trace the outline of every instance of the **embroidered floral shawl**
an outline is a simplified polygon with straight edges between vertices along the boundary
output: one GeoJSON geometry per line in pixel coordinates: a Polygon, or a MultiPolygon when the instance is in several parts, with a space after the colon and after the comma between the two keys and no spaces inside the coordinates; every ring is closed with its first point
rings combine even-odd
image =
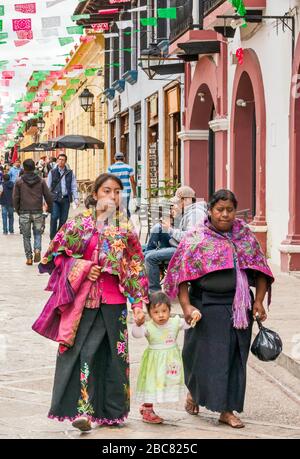
{"type": "Polygon", "coordinates": [[[225,269],[231,269],[235,267],[234,254],[237,256],[237,263],[241,271],[248,269],[252,269],[260,272],[266,275],[269,281],[269,286],[274,280],[273,275],[269,267],[266,259],[256,238],[247,225],[241,219],[235,219],[232,230],[230,239],[215,230],[208,220],[198,226],[187,234],[178,247],[176,252],[169,263],[167,274],[165,278],[164,287],[165,292],[172,298],[177,298],[179,286],[182,282],[194,280],[212,272],[225,269]]]}
{"type": "MultiPolygon", "coordinates": [[[[148,281],[145,270],[144,263],[144,259],[141,246],[133,225],[124,214],[120,213],[116,216],[115,221],[103,227],[99,232],[99,238],[98,247],[99,255],[98,264],[103,272],[119,276],[119,287],[121,292],[129,301],[132,305],[142,302],[140,301],[148,302],[148,281]]],[[[59,231],[51,243],[41,262],[41,272],[52,271],[54,267],[53,261],[55,256],[64,253],[68,256],[77,259],[83,258],[83,255],[90,240],[97,230],[96,225],[96,220],[92,210],[88,210],[72,219],[69,220],[59,231]]]]}
{"type": "Polygon", "coordinates": [[[46,290],[53,292],[40,315],[33,325],[33,330],[45,337],[60,343],[59,351],[63,352],[73,346],[84,307],[98,307],[100,299],[99,283],[88,281],[87,276],[92,266],[97,264],[102,268],[102,272],[118,276],[120,292],[127,298],[133,307],[142,301],[148,302],[148,282],[145,271],[142,251],[140,243],[131,223],[119,215],[118,225],[105,225],[101,230],[97,230],[95,219],[90,210],[68,221],[57,234],[48,249],[39,266],[40,272],[47,272],[52,273],[46,290]],[[91,250],[91,243],[95,238],[99,240],[97,250],[91,250]]]}

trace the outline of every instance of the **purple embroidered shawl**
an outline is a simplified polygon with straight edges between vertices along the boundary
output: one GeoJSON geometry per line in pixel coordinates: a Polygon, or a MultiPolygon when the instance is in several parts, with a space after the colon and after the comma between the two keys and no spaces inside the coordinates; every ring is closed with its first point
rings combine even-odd
{"type": "MultiPolygon", "coordinates": [[[[247,295],[248,285],[245,279],[246,278],[245,269],[250,269],[258,271],[266,275],[270,286],[274,279],[266,259],[256,238],[249,228],[242,220],[236,219],[234,222],[230,238],[217,232],[208,220],[198,226],[187,234],[178,247],[176,252],[169,263],[167,274],[165,278],[164,287],[165,292],[173,299],[178,295],[179,285],[184,282],[194,280],[200,278],[209,273],[220,270],[237,268],[237,296],[234,307],[238,307],[237,302],[241,297],[245,303],[245,308],[249,308],[249,298],[247,295]],[[234,263],[234,256],[236,256],[236,263],[234,263]]],[[[244,320],[237,317],[241,310],[237,310],[235,319],[237,323],[244,320]]],[[[246,328],[243,325],[236,328],[246,328]]]]}

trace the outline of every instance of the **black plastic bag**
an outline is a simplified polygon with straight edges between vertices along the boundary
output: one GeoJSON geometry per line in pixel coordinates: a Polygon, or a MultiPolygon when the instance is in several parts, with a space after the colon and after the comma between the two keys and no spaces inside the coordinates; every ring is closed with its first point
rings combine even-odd
{"type": "Polygon", "coordinates": [[[264,327],[259,319],[256,319],[259,327],[259,332],[255,338],[253,342],[251,347],[251,351],[259,360],[266,361],[272,361],[276,359],[282,351],[282,341],[277,333],[264,327]]]}

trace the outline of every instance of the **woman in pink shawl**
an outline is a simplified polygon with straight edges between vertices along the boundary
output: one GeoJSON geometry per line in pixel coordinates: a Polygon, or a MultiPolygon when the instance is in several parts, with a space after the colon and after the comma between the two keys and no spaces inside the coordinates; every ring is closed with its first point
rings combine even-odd
{"type": "Polygon", "coordinates": [[[230,190],[220,190],[215,192],[209,204],[209,218],[188,234],[179,246],[169,265],[164,284],[165,291],[172,298],[178,296],[187,323],[191,321],[193,310],[198,309],[202,314],[202,319],[195,327],[186,331],[183,352],[183,356],[186,384],[189,390],[185,407],[189,414],[198,415],[200,405],[212,411],[221,412],[219,421],[235,428],[245,427],[243,423],[233,412],[243,412],[246,384],[246,366],[249,352],[253,319],[258,315],[263,322],[267,317],[263,302],[266,293],[274,279],[266,260],[254,235],[243,221],[236,218],[237,200],[230,190]],[[256,286],[255,298],[249,286],[256,286]]]}
{"type": "Polygon", "coordinates": [[[119,178],[111,174],[101,174],[94,183],[95,210],[89,210],[66,222],[52,241],[40,265],[40,271],[52,273],[47,288],[53,293],[33,327],[36,332],[59,343],[52,400],[49,417],[62,421],[66,419],[73,421],[73,426],[83,431],[91,430],[92,421],[100,425],[114,425],[122,423],[128,415],[130,403],[127,316],[127,300],[131,305],[135,320],[138,325],[144,322],[143,303],[148,301],[148,283],[145,272],[141,246],[131,223],[119,209],[123,185],[119,178]]]}

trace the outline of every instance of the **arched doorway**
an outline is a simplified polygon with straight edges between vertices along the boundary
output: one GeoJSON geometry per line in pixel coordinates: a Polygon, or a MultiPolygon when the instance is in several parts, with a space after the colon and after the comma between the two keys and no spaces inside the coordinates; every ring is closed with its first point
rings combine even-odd
{"type": "Polygon", "coordinates": [[[235,110],[235,115],[233,131],[233,140],[235,151],[235,160],[233,164],[233,176],[234,190],[238,197],[240,209],[249,209],[252,220],[255,216],[256,212],[256,144],[256,114],[253,87],[249,75],[244,71],[240,78],[236,97],[235,110]]]}
{"type": "Polygon", "coordinates": [[[240,209],[249,209],[252,218],[251,226],[266,253],[267,243],[266,204],[266,114],[264,88],[262,75],[258,57],[252,49],[245,49],[244,54],[244,61],[242,65],[238,65],[236,70],[233,87],[232,102],[232,111],[230,131],[230,143],[231,147],[230,158],[230,187],[237,195],[240,209]]]}
{"type": "MultiPolygon", "coordinates": [[[[213,130],[209,128],[209,123],[213,118],[215,111],[213,97],[207,84],[202,84],[199,88],[193,106],[190,126],[192,130],[199,131],[202,133],[202,139],[198,142],[199,153],[197,166],[198,181],[192,185],[193,188],[197,187],[198,196],[207,200],[215,190],[215,135],[213,130]],[[199,179],[201,174],[201,183],[199,179]]],[[[195,174],[195,181],[197,178],[195,174]]]]}
{"type": "Polygon", "coordinates": [[[300,63],[300,37],[299,35],[294,55],[290,96],[290,117],[289,136],[290,140],[289,157],[289,213],[288,234],[280,246],[281,258],[281,269],[286,272],[293,271],[300,271],[300,98],[299,85],[300,63]]]}
{"type": "Polygon", "coordinates": [[[196,191],[198,197],[207,200],[212,193],[216,189],[225,187],[227,182],[227,171],[226,167],[227,159],[227,44],[221,44],[222,51],[218,60],[212,56],[201,57],[197,63],[187,64],[185,76],[185,112],[183,120],[184,130],[177,135],[184,141],[184,183],[193,187],[196,191]]]}

